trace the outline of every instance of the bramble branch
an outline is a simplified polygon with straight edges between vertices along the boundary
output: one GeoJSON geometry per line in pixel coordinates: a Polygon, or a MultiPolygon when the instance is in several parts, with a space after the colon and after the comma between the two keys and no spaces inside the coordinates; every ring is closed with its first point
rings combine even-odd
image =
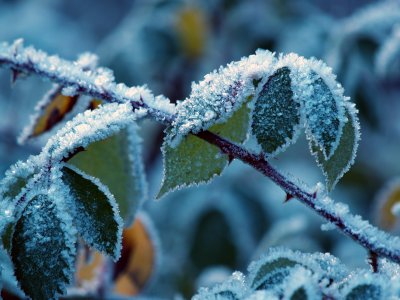
{"type": "MultiPolygon", "coordinates": [[[[136,88],[129,88],[122,84],[116,84],[113,80],[104,82],[100,68],[93,71],[82,70],[80,66],[73,62],[61,59],[56,56],[52,56],[31,47],[24,48],[19,41],[12,45],[4,44],[0,46],[0,66],[5,67],[22,74],[34,74],[65,87],[72,87],[77,94],[82,94],[101,99],[106,102],[123,103],[130,102],[133,109],[145,109],[150,117],[166,125],[171,124],[175,117],[172,109],[168,108],[165,103],[160,104],[147,88],[142,87],[136,88]]],[[[238,159],[251,166],[279,185],[288,195],[297,199],[323,217],[326,221],[335,225],[338,229],[371,252],[381,257],[385,257],[400,264],[400,239],[390,235],[376,228],[359,216],[355,216],[349,213],[347,208],[344,204],[336,203],[322,192],[315,190],[308,190],[290,180],[273,168],[263,156],[252,153],[244,148],[208,131],[204,131],[195,135],[207,142],[216,146],[230,157],[238,159]]]]}

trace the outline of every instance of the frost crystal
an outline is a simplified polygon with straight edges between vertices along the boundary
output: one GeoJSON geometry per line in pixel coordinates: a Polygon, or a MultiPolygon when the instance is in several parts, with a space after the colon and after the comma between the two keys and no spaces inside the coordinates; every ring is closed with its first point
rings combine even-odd
{"type": "Polygon", "coordinates": [[[234,112],[240,108],[242,103],[255,93],[254,81],[258,81],[269,76],[271,71],[271,66],[275,59],[271,52],[258,50],[256,54],[245,58],[238,62],[233,62],[205,76],[203,81],[192,84],[191,96],[177,105],[176,117],[173,123],[173,127],[169,135],[169,143],[173,146],[178,145],[182,138],[190,132],[196,133],[202,130],[206,130],[213,125],[225,122],[234,112]]]}

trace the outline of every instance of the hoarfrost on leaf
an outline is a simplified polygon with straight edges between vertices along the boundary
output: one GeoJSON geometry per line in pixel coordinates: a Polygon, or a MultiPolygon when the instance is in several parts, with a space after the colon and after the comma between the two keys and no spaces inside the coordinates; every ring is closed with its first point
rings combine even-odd
{"type": "Polygon", "coordinates": [[[263,150],[268,154],[272,155],[284,150],[290,144],[294,142],[298,135],[300,122],[300,104],[294,101],[292,87],[291,88],[290,69],[287,67],[282,67],[275,72],[272,76],[270,76],[257,97],[252,117],[252,130],[263,150]]]}
{"type": "MultiPolygon", "coordinates": [[[[182,187],[208,182],[215,176],[221,174],[226,165],[228,164],[229,158],[226,154],[222,154],[218,148],[193,135],[189,135],[175,148],[168,144],[168,134],[162,146],[164,165],[164,173],[162,185],[157,197],[158,198],[169,192],[182,187]]],[[[234,113],[226,123],[214,125],[209,130],[234,142],[242,143],[246,138],[250,120],[249,121],[250,110],[246,101],[239,110],[234,113]]]]}
{"type": "Polygon", "coordinates": [[[318,147],[311,141],[311,151],[316,158],[318,164],[322,169],[325,176],[327,189],[331,191],[339,180],[350,168],[354,162],[360,138],[359,122],[357,116],[357,112],[354,107],[350,102],[347,102],[345,107],[346,109],[346,119],[342,134],[339,141],[337,148],[332,156],[327,160],[318,147]]]}
{"type": "Polygon", "coordinates": [[[147,187],[146,180],[144,175],[141,149],[142,145],[137,132],[137,125],[131,124],[124,129],[103,140],[97,141],[89,145],[86,150],[76,154],[68,162],[83,171],[89,175],[99,179],[101,183],[105,185],[113,195],[118,204],[120,214],[125,223],[125,226],[129,226],[132,222],[135,215],[138,209],[147,197],[147,187]]]}
{"type": "Polygon", "coordinates": [[[172,123],[172,128],[168,134],[168,142],[172,147],[176,147],[189,132],[196,133],[209,128],[213,125],[226,122],[235,111],[241,108],[241,104],[247,101],[248,97],[254,96],[255,92],[254,80],[256,81],[269,76],[272,68],[272,63],[276,60],[271,52],[258,50],[254,55],[244,58],[237,62],[233,62],[205,76],[203,81],[192,84],[192,91],[190,97],[177,104],[176,117],[172,123]]]}
{"type": "Polygon", "coordinates": [[[119,258],[121,250],[121,245],[123,221],[119,215],[118,207],[116,201],[107,188],[97,180],[70,166],[65,166],[62,170],[62,179],[66,185],[65,190],[65,198],[70,206],[73,213],[74,223],[77,228],[79,233],[88,244],[98,250],[104,252],[115,260],[119,258]]]}
{"type": "Polygon", "coordinates": [[[56,294],[64,294],[66,285],[70,283],[74,267],[76,232],[72,224],[72,219],[58,199],[59,195],[48,192],[48,194],[39,194],[29,201],[24,210],[21,217],[16,224],[13,239],[11,255],[15,269],[15,273],[23,291],[28,296],[34,299],[52,299],[56,297],[56,294]]]}

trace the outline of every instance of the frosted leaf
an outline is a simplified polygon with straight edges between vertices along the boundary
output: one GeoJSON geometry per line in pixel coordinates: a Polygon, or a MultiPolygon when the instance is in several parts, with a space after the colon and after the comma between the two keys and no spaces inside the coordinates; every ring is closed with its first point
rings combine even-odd
{"type": "Polygon", "coordinates": [[[234,272],[230,278],[223,283],[216,285],[211,288],[200,288],[199,292],[191,299],[196,300],[240,300],[245,298],[248,293],[248,289],[245,283],[244,275],[239,272],[234,272]]]}
{"type": "Polygon", "coordinates": [[[192,84],[192,91],[190,97],[177,104],[176,117],[172,124],[172,128],[168,135],[168,143],[175,148],[183,138],[190,132],[196,133],[207,129],[216,124],[224,123],[236,110],[240,109],[242,103],[255,93],[254,81],[257,81],[263,78],[267,78],[270,74],[272,64],[275,60],[273,54],[268,51],[257,51],[255,55],[252,55],[237,62],[233,62],[224,67],[205,76],[203,81],[192,84]]]}
{"type": "Polygon", "coordinates": [[[281,284],[290,273],[295,266],[301,266],[311,271],[318,279],[335,280],[343,278],[346,273],[346,271],[343,266],[339,263],[337,259],[327,254],[313,253],[315,254],[307,254],[283,248],[270,248],[258,261],[252,262],[248,268],[249,273],[248,282],[252,289],[261,289],[272,288],[277,284],[281,284]]]}
{"type": "Polygon", "coordinates": [[[126,226],[130,225],[137,211],[147,196],[147,185],[144,175],[143,164],[141,154],[141,142],[135,125],[130,125],[128,128],[106,139],[92,143],[83,151],[72,157],[68,162],[91,176],[99,179],[102,184],[106,185],[117,201],[121,216],[124,221],[126,226]]]}
{"type": "Polygon", "coordinates": [[[356,111],[351,103],[346,103],[346,119],[342,134],[337,148],[332,156],[327,160],[320,150],[311,141],[311,151],[316,158],[318,164],[322,169],[325,176],[327,189],[331,191],[339,180],[350,168],[354,162],[360,138],[359,122],[357,116],[356,111]]]}
{"type": "Polygon", "coordinates": [[[25,294],[34,299],[52,299],[56,297],[56,294],[64,294],[66,285],[70,283],[74,267],[75,248],[76,236],[71,223],[71,219],[67,212],[56,199],[53,194],[39,194],[29,201],[15,227],[11,256],[15,269],[15,273],[21,287],[25,294]]]}
{"type": "MultiPolygon", "coordinates": [[[[169,145],[168,140],[168,132],[162,148],[164,164],[164,173],[162,185],[157,197],[158,198],[169,192],[181,187],[208,182],[216,175],[220,175],[227,164],[229,160],[227,155],[220,153],[220,149],[193,135],[189,135],[175,148],[169,145]]],[[[245,102],[240,109],[234,113],[230,119],[226,123],[215,125],[209,130],[234,142],[241,143],[246,139],[249,125],[249,120],[250,110],[245,102]]]]}
{"type": "Polygon", "coordinates": [[[299,133],[300,117],[300,105],[293,100],[293,92],[291,86],[290,69],[286,67],[282,67],[275,72],[268,80],[263,87],[256,100],[252,118],[252,131],[264,151],[272,156],[282,151],[288,146],[295,141],[299,133]]]}
{"type": "Polygon", "coordinates": [[[97,109],[90,111],[86,111],[78,115],[70,121],[50,139],[44,148],[41,155],[51,155],[53,160],[59,161],[67,157],[77,149],[81,147],[84,148],[94,142],[102,140],[116,133],[127,126],[128,124],[132,124],[135,119],[135,115],[132,111],[132,107],[129,103],[123,104],[116,104],[115,103],[102,105],[97,109]]]}
{"type": "Polygon", "coordinates": [[[29,138],[38,136],[50,130],[61,121],[62,121],[66,114],[70,112],[73,108],[77,102],[78,96],[68,96],[61,94],[62,88],[56,85],[42,98],[44,99],[40,100],[35,108],[35,112],[30,118],[30,124],[26,127],[24,129],[18,140],[19,143],[22,144],[29,138]]]}
{"type": "Polygon", "coordinates": [[[311,80],[312,92],[310,96],[304,103],[304,112],[306,120],[306,129],[309,139],[315,143],[321,150],[325,158],[328,159],[332,156],[336,149],[340,138],[343,124],[343,111],[342,104],[337,101],[326,82],[316,73],[312,70],[311,75],[311,80]]]}
{"type": "Polygon", "coordinates": [[[362,271],[360,272],[351,274],[344,283],[344,287],[340,290],[341,298],[348,300],[368,299],[373,300],[377,300],[390,299],[391,293],[389,283],[390,282],[387,277],[380,274],[376,274],[362,271]]]}
{"type": "Polygon", "coordinates": [[[281,286],[283,293],[283,300],[300,300],[298,299],[307,300],[313,300],[322,299],[322,295],[318,284],[318,280],[313,275],[311,271],[304,268],[305,267],[295,266],[291,271],[288,277],[284,281],[281,286]]]}
{"type": "Polygon", "coordinates": [[[62,170],[62,179],[67,186],[65,196],[70,199],[69,203],[73,211],[74,223],[77,228],[79,233],[88,244],[98,250],[104,252],[110,256],[115,260],[119,258],[121,250],[121,243],[123,222],[119,214],[118,208],[114,198],[110,193],[108,189],[97,180],[89,177],[85,174],[76,169],[66,165],[62,170]]]}
{"type": "Polygon", "coordinates": [[[81,70],[95,70],[96,66],[97,68],[98,60],[98,56],[95,54],[89,52],[85,52],[79,55],[77,60],[75,63],[83,69],[81,70]]]}

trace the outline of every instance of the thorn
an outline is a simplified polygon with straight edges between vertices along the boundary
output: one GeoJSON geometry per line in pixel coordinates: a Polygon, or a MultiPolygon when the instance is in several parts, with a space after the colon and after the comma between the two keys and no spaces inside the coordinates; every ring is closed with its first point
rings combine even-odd
{"type": "Polygon", "coordinates": [[[234,160],[234,156],[230,154],[228,154],[228,164],[232,164],[230,163],[234,160]]]}
{"type": "Polygon", "coordinates": [[[286,203],[292,199],[294,198],[293,195],[286,193],[286,197],[284,201],[284,203],[286,203]]]}
{"type": "Polygon", "coordinates": [[[18,71],[14,69],[11,69],[11,85],[14,86],[18,78],[20,77],[21,73],[18,71]]]}
{"type": "Polygon", "coordinates": [[[379,271],[379,264],[378,257],[377,253],[370,250],[369,252],[368,263],[369,263],[371,267],[373,272],[376,273],[379,271]]]}
{"type": "Polygon", "coordinates": [[[71,153],[66,157],[65,157],[61,160],[64,162],[68,162],[68,160],[69,160],[74,156],[80,152],[85,151],[85,148],[81,147],[76,148],[72,153],[71,153]]]}
{"type": "Polygon", "coordinates": [[[312,195],[312,196],[315,200],[317,197],[317,192],[315,191],[312,195]]]}

